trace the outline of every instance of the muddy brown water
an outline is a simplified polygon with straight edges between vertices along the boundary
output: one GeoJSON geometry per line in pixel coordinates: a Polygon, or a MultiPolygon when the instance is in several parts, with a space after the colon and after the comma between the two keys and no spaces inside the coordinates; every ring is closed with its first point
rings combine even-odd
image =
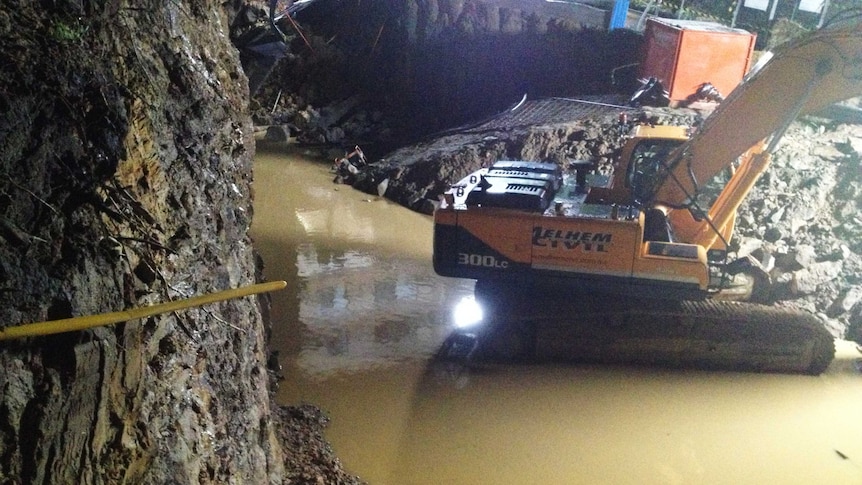
{"type": "Polygon", "coordinates": [[[283,146],[259,147],[255,165],[255,216],[252,234],[266,264],[266,278],[288,280],[288,289],[273,295],[273,347],[280,351],[284,375],[277,397],[282,404],[314,403],[333,419],[325,433],[347,470],[372,484],[693,484],[799,483],[862,484],[862,357],[849,342],[838,341],[838,356],[825,374],[817,377],[598,365],[488,365],[470,372],[429,366],[430,358],[450,332],[450,310],[456,302],[472,292],[472,283],[436,276],[430,266],[432,220],[389,202],[332,183],[327,163],[283,146]]]}

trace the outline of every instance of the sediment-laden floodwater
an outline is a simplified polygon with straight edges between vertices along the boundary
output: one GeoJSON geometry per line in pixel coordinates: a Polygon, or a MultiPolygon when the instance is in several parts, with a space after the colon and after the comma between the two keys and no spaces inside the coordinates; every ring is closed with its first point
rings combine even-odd
{"type": "Polygon", "coordinates": [[[598,365],[487,365],[471,371],[429,365],[431,357],[449,333],[452,307],[464,296],[472,294],[472,282],[435,276],[431,265],[432,219],[350,188],[333,184],[329,164],[284,146],[258,147],[255,180],[254,240],[264,260],[266,278],[288,280],[288,289],[273,295],[273,348],[280,352],[284,376],[277,397],[284,404],[314,403],[333,419],[326,434],[347,469],[372,484],[687,484],[698,483],[721,484],[862,484],[862,356],[851,343],[838,341],[838,356],[826,373],[817,377],[598,365]]]}

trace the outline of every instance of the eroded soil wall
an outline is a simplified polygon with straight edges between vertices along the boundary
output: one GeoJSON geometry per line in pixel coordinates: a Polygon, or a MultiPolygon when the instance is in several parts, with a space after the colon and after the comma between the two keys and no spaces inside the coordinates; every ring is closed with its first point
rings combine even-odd
{"type": "MultiPolygon", "coordinates": [[[[4,0],[0,8],[0,189],[0,327],[98,313],[178,299],[255,282],[257,268],[248,233],[252,213],[252,130],[247,113],[247,85],[227,32],[234,5],[207,0],[159,1],[32,2],[4,0]]],[[[0,483],[279,483],[285,470],[272,421],[265,360],[265,330],[258,301],[248,298],[87,331],[0,343],[0,483]]]]}

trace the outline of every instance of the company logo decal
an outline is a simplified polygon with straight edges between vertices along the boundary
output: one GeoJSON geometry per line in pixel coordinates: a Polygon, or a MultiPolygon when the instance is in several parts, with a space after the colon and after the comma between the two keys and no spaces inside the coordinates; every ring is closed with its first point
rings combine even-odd
{"type": "Polygon", "coordinates": [[[561,248],[569,250],[578,249],[587,252],[606,252],[612,241],[612,233],[597,233],[555,229],[538,226],[533,229],[532,245],[537,246],[555,248],[561,248]]]}

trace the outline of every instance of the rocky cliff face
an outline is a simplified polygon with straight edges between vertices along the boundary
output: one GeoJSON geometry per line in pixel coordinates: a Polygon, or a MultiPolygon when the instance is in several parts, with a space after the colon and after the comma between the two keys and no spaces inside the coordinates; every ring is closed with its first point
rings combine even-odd
{"type": "MultiPolygon", "coordinates": [[[[227,34],[235,2],[190,1],[73,1],[41,2],[4,0],[0,8],[0,189],[0,327],[124,309],[255,283],[257,267],[248,234],[252,211],[252,130],[246,110],[247,84],[227,34]]],[[[93,330],[1,343],[0,357],[0,483],[279,483],[285,475],[282,452],[273,422],[265,358],[265,330],[258,300],[247,298],[93,330]]]]}

